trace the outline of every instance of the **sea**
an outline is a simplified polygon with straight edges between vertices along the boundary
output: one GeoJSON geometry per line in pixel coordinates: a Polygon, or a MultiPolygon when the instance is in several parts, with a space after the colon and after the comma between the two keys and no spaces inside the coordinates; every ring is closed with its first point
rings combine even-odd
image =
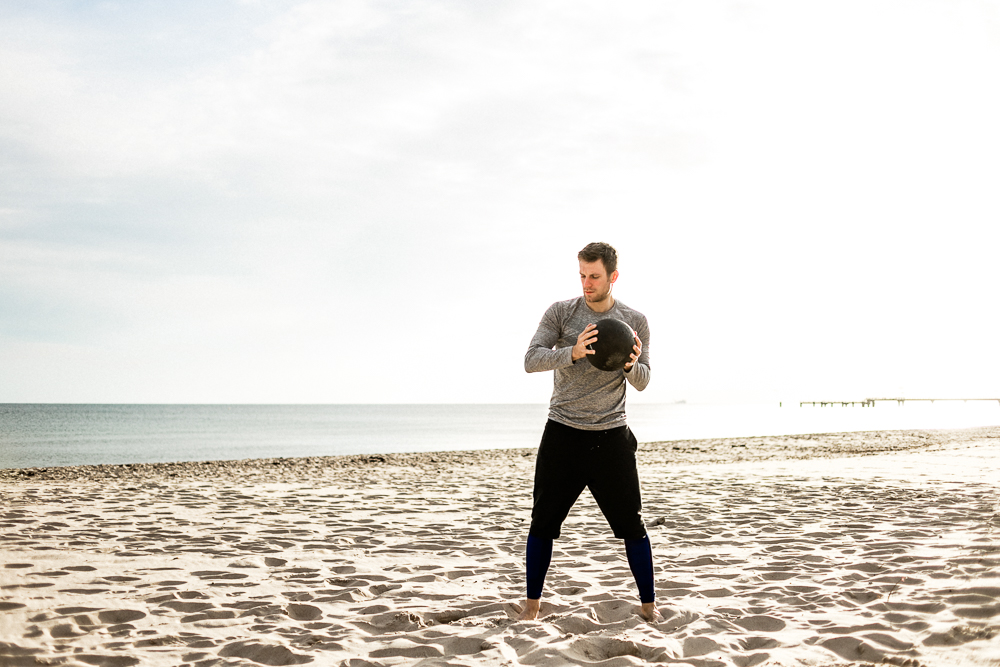
{"type": "MultiPolygon", "coordinates": [[[[192,461],[536,447],[547,415],[546,404],[506,404],[244,405],[0,404],[0,468],[52,467],[57,466],[192,461]]],[[[666,404],[631,403],[627,408],[629,424],[640,443],[670,440],[878,430],[959,428],[1000,425],[1000,401],[876,403],[874,407],[833,405],[825,407],[784,403],[762,404],[702,404],[681,402],[666,404]]]]}

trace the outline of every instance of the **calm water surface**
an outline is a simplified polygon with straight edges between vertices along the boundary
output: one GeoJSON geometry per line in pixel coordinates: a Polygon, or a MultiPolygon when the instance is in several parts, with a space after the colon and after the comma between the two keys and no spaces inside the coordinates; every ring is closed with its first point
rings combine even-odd
{"type": "MultiPolygon", "coordinates": [[[[131,463],[481,449],[536,446],[547,414],[547,406],[538,404],[514,405],[104,405],[0,404],[0,468],[115,463],[131,463]]],[[[1000,425],[1000,405],[993,403],[880,404],[872,408],[754,405],[638,404],[629,405],[629,423],[640,442],[698,438],[923,428],[955,428],[1000,425]]]]}

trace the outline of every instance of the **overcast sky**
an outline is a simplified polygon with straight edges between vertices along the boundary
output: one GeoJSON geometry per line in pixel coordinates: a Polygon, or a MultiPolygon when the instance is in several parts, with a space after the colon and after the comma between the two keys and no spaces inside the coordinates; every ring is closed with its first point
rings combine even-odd
{"type": "Polygon", "coordinates": [[[857,399],[870,396],[1000,396],[1000,256],[1000,10],[995,2],[966,0],[550,2],[308,2],[196,0],[159,3],[6,0],[0,4],[0,402],[545,402],[552,374],[524,374],[523,353],[547,305],[580,294],[576,251],[592,240],[610,241],[621,253],[617,298],[648,315],[653,383],[630,401],[857,399]]]}

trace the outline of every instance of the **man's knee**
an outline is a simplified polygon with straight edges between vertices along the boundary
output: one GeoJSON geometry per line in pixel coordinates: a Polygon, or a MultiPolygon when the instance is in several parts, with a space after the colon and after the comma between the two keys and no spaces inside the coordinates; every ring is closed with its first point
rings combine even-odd
{"type": "Polygon", "coordinates": [[[561,522],[548,521],[541,519],[532,519],[529,529],[529,535],[534,535],[535,537],[554,540],[559,538],[561,533],[561,522]]]}
{"type": "Polygon", "coordinates": [[[627,531],[615,531],[615,538],[623,540],[641,540],[648,534],[644,526],[640,526],[639,528],[634,528],[627,531]]]}
{"type": "Polygon", "coordinates": [[[624,540],[632,540],[641,539],[645,537],[647,533],[641,514],[637,514],[627,517],[617,517],[613,520],[609,519],[609,523],[616,538],[624,540]]]}

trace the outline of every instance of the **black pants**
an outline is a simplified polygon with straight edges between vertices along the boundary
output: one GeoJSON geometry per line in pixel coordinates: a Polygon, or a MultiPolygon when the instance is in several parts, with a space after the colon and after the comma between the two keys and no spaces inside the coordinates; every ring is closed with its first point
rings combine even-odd
{"type": "Polygon", "coordinates": [[[530,534],[541,538],[555,539],[559,537],[562,523],[585,487],[589,489],[617,538],[622,539],[640,539],[647,535],[641,513],[641,496],[635,456],[637,441],[627,426],[601,431],[589,431],[574,428],[549,420],[545,426],[536,461],[530,534]]]}

